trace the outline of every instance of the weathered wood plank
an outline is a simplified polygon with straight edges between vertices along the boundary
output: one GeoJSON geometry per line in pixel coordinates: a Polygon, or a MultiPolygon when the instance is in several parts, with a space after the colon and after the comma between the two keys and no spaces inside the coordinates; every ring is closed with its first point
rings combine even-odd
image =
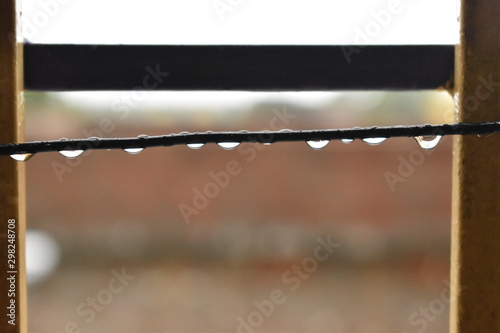
{"type": "MultiPolygon", "coordinates": [[[[499,322],[500,318],[500,135],[494,134],[487,137],[468,136],[456,137],[454,143],[452,251],[452,272],[451,333],[500,332],[499,322]]],[[[456,70],[456,91],[458,99],[458,122],[500,121],[500,2],[496,0],[462,0],[461,17],[461,33],[460,44],[457,49],[456,70]]]]}

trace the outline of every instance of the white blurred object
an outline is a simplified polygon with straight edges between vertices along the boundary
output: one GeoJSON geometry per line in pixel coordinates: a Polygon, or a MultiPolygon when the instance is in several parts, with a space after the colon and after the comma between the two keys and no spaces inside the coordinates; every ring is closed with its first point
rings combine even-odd
{"type": "Polygon", "coordinates": [[[53,272],[56,268],[60,259],[60,250],[58,245],[52,237],[48,233],[37,230],[28,230],[26,234],[26,260],[27,278],[28,284],[33,284],[41,281],[53,272]]]}

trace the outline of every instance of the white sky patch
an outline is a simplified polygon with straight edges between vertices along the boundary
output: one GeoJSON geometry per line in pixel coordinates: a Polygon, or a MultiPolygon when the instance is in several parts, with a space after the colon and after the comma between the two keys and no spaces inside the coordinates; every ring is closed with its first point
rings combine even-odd
{"type": "Polygon", "coordinates": [[[222,21],[214,6],[215,0],[23,0],[23,17],[26,37],[33,43],[176,44],[347,44],[354,43],[356,29],[363,29],[375,16],[395,5],[400,9],[397,14],[391,14],[387,24],[381,23],[381,30],[370,44],[454,44],[458,41],[457,0],[310,0],[306,1],[290,0],[240,0],[233,10],[226,12],[222,21]]]}

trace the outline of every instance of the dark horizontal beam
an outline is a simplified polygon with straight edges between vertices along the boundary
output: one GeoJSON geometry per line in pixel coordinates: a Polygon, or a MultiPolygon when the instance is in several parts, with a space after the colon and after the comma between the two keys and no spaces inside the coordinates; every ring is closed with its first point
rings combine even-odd
{"type": "Polygon", "coordinates": [[[454,45],[334,46],[248,46],[225,45],[221,46],[137,45],[62,45],[26,44],[24,48],[25,86],[26,90],[47,91],[107,90],[130,90],[134,89],[157,90],[234,90],[257,91],[318,91],[341,90],[409,90],[432,89],[449,85],[454,68],[454,45]]]}

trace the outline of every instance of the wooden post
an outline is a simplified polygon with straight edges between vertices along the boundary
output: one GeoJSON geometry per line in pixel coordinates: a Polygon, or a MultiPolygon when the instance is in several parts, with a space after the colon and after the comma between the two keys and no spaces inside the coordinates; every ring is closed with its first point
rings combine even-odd
{"type": "MultiPolygon", "coordinates": [[[[25,333],[27,329],[27,321],[25,259],[24,245],[25,237],[25,185],[24,164],[15,161],[8,156],[1,156],[0,161],[0,333],[25,333]]],[[[23,126],[22,65],[22,45],[16,42],[16,23],[17,19],[16,0],[0,0],[0,143],[19,142],[23,140],[22,130],[23,126]]]]}
{"type": "MultiPolygon", "coordinates": [[[[500,318],[500,136],[496,134],[486,137],[478,137],[474,135],[456,137],[454,142],[452,240],[451,282],[452,296],[450,320],[451,333],[500,332],[499,322],[500,318]]],[[[460,45],[456,49],[456,92],[458,99],[458,122],[500,121],[500,0],[462,0],[460,45]]]]}

